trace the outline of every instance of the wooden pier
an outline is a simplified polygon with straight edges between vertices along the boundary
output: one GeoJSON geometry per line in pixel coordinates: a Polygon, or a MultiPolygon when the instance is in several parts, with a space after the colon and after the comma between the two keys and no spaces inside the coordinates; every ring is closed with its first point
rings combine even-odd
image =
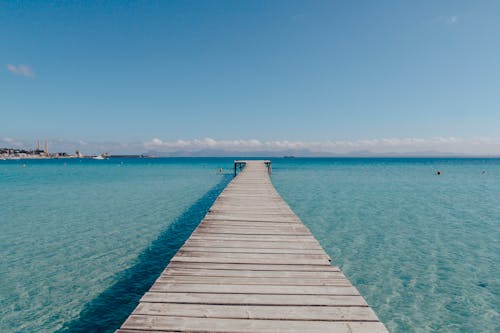
{"type": "Polygon", "coordinates": [[[151,288],[142,298],[138,306],[123,324],[117,333],[162,332],[318,332],[373,333],[388,332],[356,289],[338,268],[330,265],[330,259],[316,240],[275,190],[268,175],[271,165],[269,161],[236,161],[246,166],[220,195],[203,220],[151,288]]]}

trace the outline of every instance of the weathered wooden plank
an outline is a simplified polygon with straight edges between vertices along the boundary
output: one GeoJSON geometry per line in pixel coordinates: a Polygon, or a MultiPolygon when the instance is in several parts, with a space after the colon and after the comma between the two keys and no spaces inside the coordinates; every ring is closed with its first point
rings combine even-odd
{"type": "Polygon", "coordinates": [[[279,219],[288,218],[297,218],[291,211],[287,212],[282,212],[274,210],[272,211],[260,211],[256,209],[255,210],[247,209],[243,210],[235,209],[225,209],[221,210],[209,210],[207,216],[214,217],[220,215],[229,215],[233,217],[242,216],[245,218],[251,217],[264,218],[281,218],[279,219]]]}
{"type": "Polygon", "coordinates": [[[329,271],[325,272],[319,271],[280,271],[258,270],[232,270],[228,269],[224,270],[218,269],[207,269],[205,268],[191,269],[170,267],[162,273],[162,276],[173,275],[216,277],[227,277],[231,276],[238,277],[257,277],[280,278],[293,278],[297,279],[304,278],[322,279],[329,278],[345,278],[344,274],[339,271],[329,271]]]}
{"type": "Polygon", "coordinates": [[[262,285],[237,285],[197,284],[193,283],[191,284],[173,283],[156,281],[151,288],[150,291],[162,292],[178,292],[223,293],[268,294],[308,295],[359,295],[359,293],[353,286],[314,286],[262,285]]]}
{"type": "Polygon", "coordinates": [[[280,295],[274,294],[270,295],[262,294],[242,294],[238,293],[228,294],[204,293],[185,293],[153,292],[149,291],[142,297],[141,302],[174,303],[216,304],[236,305],[240,304],[245,305],[286,305],[309,306],[368,306],[363,298],[359,295],[280,295]]]}
{"type": "Polygon", "coordinates": [[[275,223],[277,222],[255,222],[233,221],[226,221],[210,220],[212,221],[207,221],[203,223],[203,227],[232,228],[253,228],[257,229],[261,228],[268,229],[276,229],[280,230],[282,229],[299,228],[301,229],[305,227],[297,222],[293,222],[287,223],[281,222],[275,223]]]}
{"type": "Polygon", "coordinates": [[[309,232],[303,228],[290,227],[284,228],[271,228],[231,227],[204,226],[203,226],[196,229],[196,234],[202,233],[205,234],[223,234],[246,235],[270,235],[272,236],[278,234],[284,235],[303,236],[309,236],[309,232]]]}
{"type": "Polygon", "coordinates": [[[282,306],[228,305],[212,305],[208,306],[204,304],[141,303],[132,314],[139,315],[163,315],[189,317],[216,318],[249,319],[288,320],[310,320],[333,321],[378,321],[372,310],[368,307],[339,307],[325,306],[321,307],[301,306],[282,306]]]}
{"type": "Polygon", "coordinates": [[[302,242],[300,243],[310,242],[315,244],[319,244],[312,236],[308,235],[297,236],[295,235],[259,235],[225,234],[221,234],[193,233],[190,239],[201,240],[206,239],[235,240],[239,240],[246,241],[244,240],[254,241],[258,241],[265,242],[263,241],[274,242],[284,241],[287,242],[302,242]]]}
{"type": "Polygon", "coordinates": [[[195,252],[208,253],[212,252],[231,253],[250,253],[273,254],[311,254],[324,255],[324,252],[318,249],[313,250],[305,249],[291,249],[269,248],[262,248],[240,247],[237,248],[233,247],[207,247],[186,245],[182,247],[182,251],[187,252],[195,252]]]}
{"type": "Polygon", "coordinates": [[[254,264],[285,265],[289,264],[306,265],[308,264],[313,265],[325,265],[325,261],[328,262],[327,260],[317,259],[306,259],[308,258],[300,259],[274,258],[241,258],[219,257],[200,257],[180,256],[176,256],[170,260],[176,262],[186,262],[209,263],[237,263],[254,264]]]}
{"type": "MultiPolygon", "coordinates": [[[[243,198],[238,200],[231,199],[223,201],[215,201],[211,209],[210,210],[211,212],[219,210],[226,210],[230,211],[235,210],[249,210],[248,198],[243,198]]],[[[279,203],[278,201],[273,202],[269,202],[269,200],[264,201],[262,200],[260,201],[254,200],[251,207],[257,210],[262,211],[271,212],[269,211],[278,212],[283,212],[288,215],[290,211],[289,206],[283,203],[279,203]]]]}
{"type": "Polygon", "coordinates": [[[241,219],[211,218],[211,216],[203,221],[209,222],[227,225],[241,225],[252,226],[259,227],[257,226],[278,227],[299,226],[304,227],[304,225],[299,221],[294,220],[290,219],[287,220],[270,218],[266,219],[252,219],[249,215],[247,219],[241,219]]]}
{"type": "Polygon", "coordinates": [[[277,285],[300,286],[351,286],[350,282],[344,277],[312,278],[284,278],[256,277],[240,277],[228,276],[224,277],[216,276],[202,276],[172,275],[166,274],[168,275],[161,275],[156,282],[175,283],[213,284],[222,285],[277,285]]]}
{"type": "Polygon", "coordinates": [[[259,230],[261,228],[265,229],[274,230],[278,232],[284,231],[299,230],[309,235],[311,235],[309,231],[305,226],[298,223],[279,223],[272,225],[269,224],[273,222],[250,223],[252,222],[238,224],[224,223],[218,222],[220,223],[203,223],[196,229],[251,229],[255,229],[259,230]]]}
{"type": "Polygon", "coordinates": [[[272,242],[250,241],[251,240],[243,241],[219,240],[200,240],[190,239],[184,244],[188,246],[199,247],[209,247],[211,248],[218,247],[235,249],[240,248],[248,248],[248,247],[256,249],[280,249],[315,250],[324,252],[321,247],[317,244],[313,242],[304,243],[300,242],[292,242],[280,241],[272,242]]]}
{"type": "Polygon", "coordinates": [[[212,220],[205,220],[202,226],[233,227],[241,227],[264,228],[275,228],[298,227],[304,227],[298,222],[277,222],[259,221],[255,222],[241,221],[212,220]]]}
{"type": "MultiPolygon", "coordinates": [[[[327,255],[323,253],[321,254],[295,254],[273,253],[240,253],[228,252],[224,253],[216,252],[202,252],[186,251],[182,249],[177,253],[176,257],[209,258],[207,259],[220,258],[225,258],[242,259],[240,260],[249,259],[257,259],[272,260],[276,259],[283,260],[291,260],[289,261],[305,259],[308,260],[312,260],[316,259],[321,260],[328,259],[327,255]]],[[[327,260],[325,264],[329,264],[327,260]]]]}
{"type": "Polygon", "coordinates": [[[232,220],[253,221],[267,221],[271,222],[276,221],[274,222],[285,221],[299,221],[296,216],[287,216],[279,215],[271,216],[273,215],[261,216],[256,215],[234,214],[227,213],[225,214],[208,214],[205,219],[217,219],[232,220]]]}
{"type": "Polygon", "coordinates": [[[249,333],[253,332],[276,333],[284,332],[289,333],[318,332],[359,333],[386,333],[385,327],[381,323],[375,322],[339,322],[317,321],[281,320],[238,319],[181,317],[165,316],[137,315],[131,315],[123,325],[123,329],[158,330],[192,332],[228,332],[249,333]]]}
{"type": "Polygon", "coordinates": [[[323,264],[318,265],[304,264],[254,264],[232,263],[211,263],[189,262],[183,262],[171,261],[166,269],[173,268],[207,269],[230,270],[257,271],[261,271],[265,270],[270,271],[281,271],[312,272],[324,272],[339,271],[339,268],[323,264]]]}

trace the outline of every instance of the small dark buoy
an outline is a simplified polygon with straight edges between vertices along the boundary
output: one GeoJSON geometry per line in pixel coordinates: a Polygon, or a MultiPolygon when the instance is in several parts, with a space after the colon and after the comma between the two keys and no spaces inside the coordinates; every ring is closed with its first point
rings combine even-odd
{"type": "Polygon", "coordinates": [[[437,172],[438,177],[439,176],[441,175],[441,171],[439,169],[437,172]]]}

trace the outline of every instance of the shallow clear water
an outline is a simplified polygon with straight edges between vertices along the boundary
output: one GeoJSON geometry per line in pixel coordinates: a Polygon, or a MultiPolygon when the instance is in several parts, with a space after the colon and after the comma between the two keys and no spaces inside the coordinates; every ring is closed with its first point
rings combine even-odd
{"type": "MultiPolygon", "coordinates": [[[[104,332],[116,329],[194,228],[232,176],[217,174],[218,167],[224,167],[229,173],[233,159],[113,159],[105,161],[0,161],[0,332],[104,332]]],[[[336,265],[340,266],[392,332],[496,332],[499,319],[500,205],[500,160],[462,159],[274,159],[272,181],[283,197],[317,237],[336,265]],[[438,177],[434,172],[439,169],[443,174],[438,177]]]]}
{"type": "Polygon", "coordinates": [[[112,331],[134,307],[134,303],[153,281],[202,217],[231,176],[217,174],[218,166],[231,166],[231,160],[195,159],[161,159],[155,160],[111,159],[104,161],[81,160],[53,161],[3,161],[0,165],[0,332],[52,332],[63,327],[65,331],[97,332],[112,331]]]}
{"type": "Polygon", "coordinates": [[[273,161],[273,183],[282,196],[310,229],[331,257],[333,264],[338,265],[362,294],[391,332],[498,332],[500,326],[499,307],[500,285],[500,160],[446,159],[355,159],[294,160],[273,161]],[[435,176],[436,169],[443,171],[441,176],[435,176]]]}

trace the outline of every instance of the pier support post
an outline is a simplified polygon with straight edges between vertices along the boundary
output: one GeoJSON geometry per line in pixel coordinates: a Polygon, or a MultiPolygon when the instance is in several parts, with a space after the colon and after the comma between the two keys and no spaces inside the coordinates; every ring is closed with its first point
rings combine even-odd
{"type": "Polygon", "coordinates": [[[265,161],[265,165],[267,166],[268,174],[271,174],[272,172],[272,166],[271,161],[265,161]]]}
{"type": "Polygon", "coordinates": [[[241,171],[242,167],[247,163],[244,161],[243,161],[235,160],[234,163],[234,175],[235,177],[237,175],[238,167],[241,171]]]}

